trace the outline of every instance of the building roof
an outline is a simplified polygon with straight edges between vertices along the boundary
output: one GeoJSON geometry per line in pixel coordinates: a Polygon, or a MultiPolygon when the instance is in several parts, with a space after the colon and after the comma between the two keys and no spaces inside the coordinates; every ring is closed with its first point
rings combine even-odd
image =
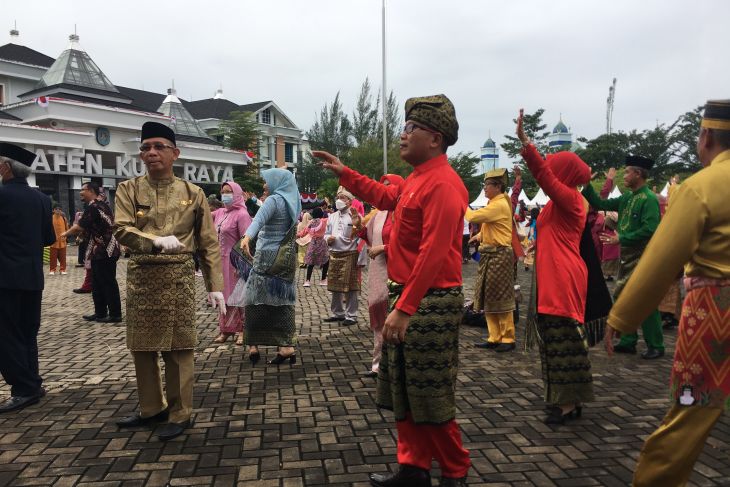
{"type": "Polygon", "coordinates": [[[569,129],[563,122],[561,118],[557,125],[553,128],[552,133],[565,133],[565,134],[569,133],[569,129]]]}
{"type": "Polygon", "coordinates": [[[11,43],[0,46],[0,59],[8,61],[43,67],[50,67],[54,62],[54,58],[48,56],[25,46],[11,43]]]}
{"type": "Polygon", "coordinates": [[[119,93],[115,86],[81,47],[79,43],[79,37],[74,34],[69,36],[70,44],[55,61],[37,84],[37,88],[41,88],[64,84],[72,85],[81,88],[89,88],[106,92],[119,93]]]}
{"type": "Polygon", "coordinates": [[[23,120],[15,116],[0,110],[0,120],[6,120],[21,121],[23,120]]]}
{"type": "Polygon", "coordinates": [[[496,143],[489,137],[485,142],[483,145],[484,148],[494,148],[496,147],[496,143]]]}
{"type": "Polygon", "coordinates": [[[156,112],[165,99],[166,95],[154,92],[131,88],[128,87],[116,86],[119,92],[123,95],[131,99],[132,99],[132,104],[142,108],[146,111],[152,112],[156,112]]]}
{"type": "Polygon", "coordinates": [[[274,103],[272,102],[274,101],[270,100],[268,101],[260,102],[242,105],[239,105],[239,107],[240,111],[249,112],[256,112],[264,107],[269,104],[274,103]]]}
{"type": "Polygon", "coordinates": [[[208,138],[207,135],[176,95],[175,88],[168,89],[168,94],[156,111],[161,113],[171,118],[174,132],[178,135],[185,135],[200,138],[208,138]]]}
{"type": "Polygon", "coordinates": [[[193,117],[198,120],[209,119],[227,119],[230,113],[234,111],[251,111],[249,110],[242,110],[240,106],[228,100],[221,98],[210,98],[206,99],[193,101],[183,103],[193,117]]]}

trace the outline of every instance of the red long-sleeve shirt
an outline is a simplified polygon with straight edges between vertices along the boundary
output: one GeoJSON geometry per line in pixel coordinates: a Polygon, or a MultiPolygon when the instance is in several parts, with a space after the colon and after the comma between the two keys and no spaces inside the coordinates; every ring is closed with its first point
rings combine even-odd
{"type": "Polygon", "coordinates": [[[410,315],[414,314],[428,289],[462,286],[461,251],[464,213],[468,204],[468,193],[462,181],[449,164],[445,154],[418,165],[402,185],[385,186],[346,167],[340,178],[340,184],[377,208],[395,212],[395,219],[389,241],[387,266],[389,278],[405,286],[396,308],[410,315]]]}

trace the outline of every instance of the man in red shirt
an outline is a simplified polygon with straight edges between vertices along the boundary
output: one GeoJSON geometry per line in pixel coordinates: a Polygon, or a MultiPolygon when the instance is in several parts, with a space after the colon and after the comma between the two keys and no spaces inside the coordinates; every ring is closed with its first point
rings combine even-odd
{"type": "Polygon", "coordinates": [[[440,486],[464,486],[470,464],[468,451],[463,448],[460,431],[455,420],[455,389],[457,372],[459,325],[463,311],[461,245],[464,215],[469,200],[463,182],[449,164],[445,152],[458,138],[458,124],[452,102],[444,95],[408,99],[405,105],[406,123],[400,137],[400,156],[415,169],[402,185],[385,186],[346,167],[334,155],[314,150],[313,156],[324,160],[323,166],[340,177],[340,184],[377,208],[395,212],[394,226],[386,249],[391,309],[383,328],[384,348],[378,378],[377,405],[394,412],[398,431],[398,472],[392,475],[370,474],[371,484],[380,487],[407,486],[411,487],[430,486],[430,468],[433,457],[439,462],[442,474],[440,486]]]}

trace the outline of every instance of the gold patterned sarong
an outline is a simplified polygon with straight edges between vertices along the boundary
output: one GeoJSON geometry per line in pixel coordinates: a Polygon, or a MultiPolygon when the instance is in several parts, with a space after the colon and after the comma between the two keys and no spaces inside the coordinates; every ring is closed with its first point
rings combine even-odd
{"type": "Polygon", "coordinates": [[[331,251],[330,255],[328,275],[328,284],[327,289],[331,292],[342,292],[359,291],[360,287],[359,270],[357,266],[357,262],[359,253],[356,249],[352,251],[331,251]]]}
{"type": "Polygon", "coordinates": [[[194,263],[191,254],[133,254],[129,261],[127,275],[127,346],[130,351],[164,351],[194,349],[197,342],[195,323],[194,263]]]}
{"type": "Polygon", "coordinates": [[[479,247],[480,258],[479,267],[475,285],[474,310],[482,310],[486,313],[500,313],[513,311],[515,307],[514,278],[514,264],[512,247],[498,247],[483,245],[479,247]]]}

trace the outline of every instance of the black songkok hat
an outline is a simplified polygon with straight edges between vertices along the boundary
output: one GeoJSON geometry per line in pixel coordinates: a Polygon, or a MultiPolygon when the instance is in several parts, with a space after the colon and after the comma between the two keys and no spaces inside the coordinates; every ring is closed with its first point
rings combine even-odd
{"type": "Polygon", "coordinates": [[[175,133],[172,129],[165,125],[155,122],[145,122],[142,127],[141,137],[141,141],[151,138],[161,137],[170,141],[174,145],[176,145],[175,133]]]}
{"type": "Polygon", "coordinates": [[[36,158],[36,154],[21,147],[10,143],[0,143],[0,156],[11,159],[30,167],[36,158]]]}
{"type": "Polygon", "coordinates": [[[648,171],[652,169],[654,165],[654,160],[646,157],[633,155],[627,155],[625,158],[625,166],[629,166],[638,167],[645,169],[648,171]]]}
{"type": "Polygon", "coordinates": [[[705,128],[721,130],[730,130],[730,100],[708,100],[705,106],[703,118],[701,126],[705,128]]]}

